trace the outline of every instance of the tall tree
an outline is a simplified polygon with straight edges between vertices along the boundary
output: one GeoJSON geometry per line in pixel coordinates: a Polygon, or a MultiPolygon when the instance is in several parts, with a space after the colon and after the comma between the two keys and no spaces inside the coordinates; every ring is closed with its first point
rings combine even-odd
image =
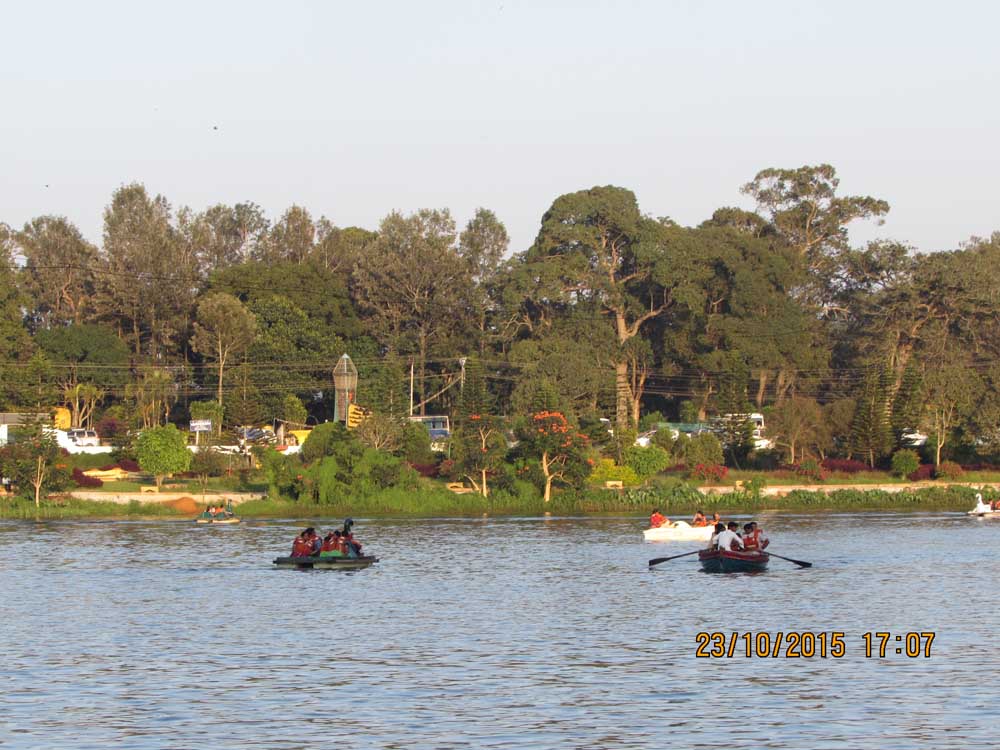
{"type": "Polygon", "coordinates": [[[85,240],[77,228],[64,217],[42,216],[27,222],[16,238],[24,261],[21,276],[24,288],[31,299],[31,316],[36,326],[45,328],[73,323],[79,325],[93,315],[92,302],[94,291],[94,269],[98,254],[96,248],[85,240]]]}
{"type": "Polygon", "coordinates": [[[293,204],[274,225],[267,236],[264,260],[303,263],[312,255],[316,234],[316,227],[307,209],[293,204]]]}
{"type": "Polygon", "coordinates": [[[851,429],[851,452],[863,456],[871,467],[875,466],[876,461],[889,453],[892,445],[892,440],[887,399],[887,380],[885,368],[872,366],[868,368],[856,404],[855,413],[851,429]]]}
{"type": "Polygon", "coordinates": [[[545,282],[531,291],[536,304],[555,301],[567,306],[585,300],[593,303],[603,319],[609,321],[616,339],[617,349],[612,355],[616,393],[616,421],[620,431],[634,425],[635,405],[641,397],[641,378],[635,377],[636,357],[631,345],[647,323],[663,313],[673,302],[671,286],[667,282],[674,270],[664,249],[661,225],[641,215],[633,192],[608,185],[558,197],[543,217],[541,229],[533,246],[523,258],[528,276],[545,282]]]}
{"type": "Polygon", "coordinates": [[[232,205],[217,204],[200,213],[195,213],[186,208],[178,212],[179,232],[193,249],[202,276],[207,276],[214,271],[247,262],[258,253],[258,248],[267,234],[270,225],[259,206],[251,202],[232,205]]]}
{"type": "Polygon", "coordinates": [[[959,354],[937,363],[924,376],[925,409],[922,424],[934,441],[935,455],[935,466],[940,465],[942,450],[949,440],[953,431],[972,415],[984,391],[983,380],[972,365],[959,354]]]}
{"type": "Polygon", "coordinates": [[[463,336],[469,325],[469,291],[472,286],[468,264],[462,261],[455,248],[455,225],[448,211],[422,210],[410,216],[392,213],[382,221],[377,239],[369,246],[354,272],[353,281],[355,296],[380,342],[390,352],[413,356],[418,376],[416,381],[417,403],[422,415],[432,390],[428,385],[428,361],[432,356],[453,355],[462,350],[463,336]]]}
{"type": "Polygon", "coordinates": [[[142,185],[132,184],[116,190],[104,215],[104,256],[98,272],[98,301],[104,314],[119,325],[122,334],[137,356],[145,353],[155,359],[176,351],[187,328],[197,282],[196,258],[191,247],[179,241],[171,224],[170,204],[161,195],[151,199],[142,185]]]}
{"type": "Polygon", "coordinates": [[[459,236],[459,254],[470,265],[472,281],[475,285],[472,301],[478,332],[478,350],[481,356],[485,354],[489,336],[494,323],[492,318],[498,306],[498,278],[503,268],[503,259],[509,248],[509,237],[505,227],[492,211],[480,207],[459,236]]]}
{"type": "Polygon", "coordinates": [[[217,402],[223,405],[223,376],[226,365],[233,357],[242,353],[252,344],[256,329],[256,320],[253,314],[246,309],[240,301],[231,295],[220,293],[209,293],[199,302],[192,340],[192,348],[217,364],[218,371],[217,388],[217,402]]]}

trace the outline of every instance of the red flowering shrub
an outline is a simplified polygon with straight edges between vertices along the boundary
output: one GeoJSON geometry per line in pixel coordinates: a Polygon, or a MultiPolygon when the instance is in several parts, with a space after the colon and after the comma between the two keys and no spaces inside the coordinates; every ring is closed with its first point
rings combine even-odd
{"type": "Polygon", "coordinates": [[[138,463],[134,460],[127,458],[123,458],[118,461],[118,466],[122,469],[129,472],[138,472],[141,470],[138,463]]]}
{"type": "Polygon", "coordinates": [[[909,474],[907,478],[911,481],[924,481],[932,479],[934,475],[934,466],[930,464],[921,464],[917,470],[909,474]]]}
{"type": "Polygon", "coordinates": [[[78,468],[74,468],[72,472],[72,480],[80,487],[90,487],[95,488],[103,486],[103,481],[98,478],[85,475],[82,470],[78,468]]]}
{"type": "Polygon", "coordinates": [[[726,477],[728,473],[728,467],[722,465],[710,464],[702,464],[698,463],[691,471],[691,477],[701,481],[716,482],[722,482],[726,477]]]}
{"type": "Polygon", "coordinates": [[[964,473],[962,467],[956,463],[951,461],[943,461],[937,468],[935,472],[935,477],[950,480],[955,480],[961,477],[964,473]]]}
{"type": "MultiPolygon", "coordinates": [[[[417,473],[426,478],[434,478],[438,476],[441,468],[438,464],[411,464],[410,465],[417,473]]],[[[448,470],[442,472],[446,474],[451,470],[448,466],[448,470]]]]}
{"type": "Polygon", "coordinates": [[[827,458],[820,463],[821,467],[831,472],[837,472],[849,474],[853,474],[865,472],[871,470],[867,464],[861,461],[853,459],[837,459],[827,458]]]}

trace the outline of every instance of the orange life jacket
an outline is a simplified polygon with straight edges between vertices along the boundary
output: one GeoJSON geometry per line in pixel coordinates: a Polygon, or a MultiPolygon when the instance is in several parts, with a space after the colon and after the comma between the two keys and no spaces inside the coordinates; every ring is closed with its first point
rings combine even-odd
{"type": "Polygon", "coordinates": [[[652,513],[650,520],[650,524],[652,528],[658,528],[662,526],[666,523],[667,519],[663,515],[659,513],[652,513]]]}
{"type": "Polygon", "coordinates": [[[292,553],[291,557],[307,557],[312,555],[313,549],[313,545],[311,540],[304,539],[301,537],[297,537],[293,542],[292,553]]]}
{"type": "Polygon", "coordinates": [[[760,549],[760,537],[762,533],[760,529],[755,529],[751,532],[744,532],[743,539],[744,549],[748,551],[760,549]]]}
{"type": "Polygon", "coordinates": [[[703,527],[707,525],[707,520],[704,518],[694,518],[691,524],[694,527],[703,527]]]}

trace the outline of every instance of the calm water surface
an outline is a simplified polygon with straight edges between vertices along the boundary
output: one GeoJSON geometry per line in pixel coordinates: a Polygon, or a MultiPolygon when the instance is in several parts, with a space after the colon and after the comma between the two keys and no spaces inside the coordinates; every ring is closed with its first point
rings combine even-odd
{"type": "Polygon", "coordinates": [[[644,544],[642,519],[358,520],[357,535],[382,562],[357,573],[277,571],[269,561],[286,550],[302,523],[266,521],[214,528],[179,522],[0,522],[0,746],[7,748],[301,748],[307,746],[368,748],[716,748],[732,744],[769,748],[994,748],[998,746],[997,565],[1000,523],[947,514],[783,515],[761,516],[775,552],[816,563],[808,571],[774,558],[765,575],[707,575],[688,557],[648,569],[647,559],[695,549],[691,543],[644,544]],[[701,631],[845,631],[848,654],[842,659],[695,659],[695,634],[701,631]],[[865,659],[862,632],[936,631],[930,659],[890,655],[865,659]]]}

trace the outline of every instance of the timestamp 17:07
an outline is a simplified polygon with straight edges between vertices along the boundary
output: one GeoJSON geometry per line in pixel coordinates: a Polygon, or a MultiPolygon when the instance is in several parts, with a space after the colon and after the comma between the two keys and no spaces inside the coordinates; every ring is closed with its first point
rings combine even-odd
{"type": "MultiPolygon", "coordinates": [[[[817,632],[807,631],[780,631],[775,633],[761,632],[699,632],[696,637],[696,656],[703,658],[726,658],[741,657],[778,658],[843,658],[847,652],[846,633],[842,631],[817,632]]],[[[935,634],[932,630],[894,635],[889,632],[867,632],[860,635],[866,658],[883,658],[892,654],[915,658],[921,657],[929,658],[935,634]]]]}

